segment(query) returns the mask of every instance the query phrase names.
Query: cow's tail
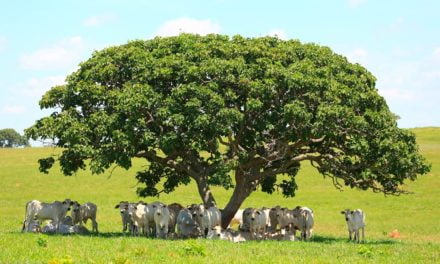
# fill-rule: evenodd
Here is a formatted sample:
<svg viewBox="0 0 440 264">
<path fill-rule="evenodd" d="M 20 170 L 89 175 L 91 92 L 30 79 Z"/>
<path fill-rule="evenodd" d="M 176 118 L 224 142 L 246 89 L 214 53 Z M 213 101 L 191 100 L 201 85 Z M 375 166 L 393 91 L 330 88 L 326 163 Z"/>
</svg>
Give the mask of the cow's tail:
<svg viewBox="0 0 440 264">
<path fill-rule="evenodd" d="M 28 206 L 30 202 L 27 202 L 25 208 L 25 215 L 23 223 L 21 232 L 24 232 L 26 228 L 26 224 L 28 211 Z"/>
</svg>

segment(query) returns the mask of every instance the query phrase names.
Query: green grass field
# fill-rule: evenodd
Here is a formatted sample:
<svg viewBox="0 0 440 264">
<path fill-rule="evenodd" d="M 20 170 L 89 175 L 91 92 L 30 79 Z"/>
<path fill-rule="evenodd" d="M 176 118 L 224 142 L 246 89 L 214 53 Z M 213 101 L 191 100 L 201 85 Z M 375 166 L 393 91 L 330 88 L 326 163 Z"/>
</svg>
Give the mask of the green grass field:
<svg viewBox="0 0 440 264">
<path fill-rule="evenodd" d="M 113 208 L 121 200 L 139 201 L 135 191 L 137 187 L 134 175 L 137 168 L 147 165 L 144 161 L 136 160 L 132 170 L 115 169 L 112 174 L 94 175 L 85 170 L 72 177 L 64 177 L 57 166 L 47 175 L 38 172 L 37 159 L 57 151 L 49 148 L 0 149 L 0 263 L 146 263 L 154 262 L 177 263 L 344 263 L 440 263 L 440 128 L 419 128 L 414 130 L 422 153 L 432 165 L 432 171 L 415 182 L 410 182 L 404 187 L 415 194 L 393 197 L 375 193 L 348 189 L 341 192 L 334 188 L 330 179 L 325 179 L 317 173 L 308 164 L 304 164 L 297 181 L 299 188 L 296 197 L 286 199 L 279 193 L 269 195 L 255 191 L 242 207 L 257 207 L 279 205 L 289 207 L 304 205 L 311 207 L 315 213 L 314 237 L 311 242 L 283 242 L 269 241 L 234 244 L 224 241 L 191 240 L 181 241 L 170 241 L 122 236 L 119 212 Z M 68 198 L 82 202 L 92 201 L 98 205 L 99 236 L 67 236 L 20 233 L 26 202 L 33 199 L 44 201 L 60 200 Z M 362 208 L 367 214 L 366 243 L 359 245 L 347 242 L 347 233 L 344 218 L 338 213 L 344 208 Z M 195 184 L 180 187 L 172 194 L 162 196 L 158 199 L 166 203 L 176 202 L 187 204 L 200 202 Z M 231 193 L 219 188 L 212 188 L 220 208 L 225 205 Z M 389 238 L 388 234 L 396 228 L 402 236 L 398 239 Z M 158 198 L 146 198 L 145 201 L 152 201 Z"/>
</svg>

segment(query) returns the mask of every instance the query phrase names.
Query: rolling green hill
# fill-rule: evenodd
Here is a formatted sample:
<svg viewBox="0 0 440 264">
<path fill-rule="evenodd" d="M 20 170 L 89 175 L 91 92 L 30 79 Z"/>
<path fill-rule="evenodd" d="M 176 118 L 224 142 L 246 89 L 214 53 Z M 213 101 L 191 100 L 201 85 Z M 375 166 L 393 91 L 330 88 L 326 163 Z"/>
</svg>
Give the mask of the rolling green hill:
<svg viewBox="0 0 440 264">
<path fill-rule="evenodd" d="M 118 168 L 101 175 L 92 175 L 87 170 L 70 177 L 63 176 L 57 166 L 48 174 L 39 173 L 37 159 L 52 153 L 56 154 L 60 150 L 48 148 L 0 149 L 0 263 L 47 262 L 59 263 L 72 261 L 76 263 L 140 263 L 148 261 L 197 262 L 203 263 L 230 262 L 259 262 L 263 263 L 292 261 L 317 262 L 411 262 L 440 262 L 440 128 L 415 128 L 415 132 L 422 153 L 432 165 L 431 172 L 414 182 L 408 182 L 405 188 L 414 194 L 396 197 L 365 191 L 346 189 L 342 192 L 334 188 L 330 179 L 325 179 L 307 164 L 303 165 L 297 181 L 299 188 L 296 197 L 286 199 L 279 193 L 270 195 L 255 191 L 242 207 L 256 207 L 280 205 L 292 208 L 297 205 L 306 205 L 315 211 L 314 238 L 312 242 L 253 242 L 237 245 L 221 241 L 192 240 L 188 241 L 161 241 L 153 239 L 120 236 L 121 226 L 119 212 L 113 208 L 121 200 L 139 201 L 136 195 L 137 182 L 134 177 L 136 169 L 147 164 L 143 160 L 135 160 L 133 169 L 128 171 Z M 60 200 L 68 198 L 82 202 L 92 201 L 98 205 L 98 218 L 101 236 L 53 236 L 20 233 L 26 202 L 33 199 L 44 201 Z M 346 242 L 347 233 L 344 218 L 338 213 L 345 208 L 362 208 L 367 214 L 366 244 L 358 245 Z M 194 184 L 179 187 L 173 194 L 159 196 L 164 203 L 178 202 L 184 204 L 199 203 L 200 199 Z M 232 191 L 213 187 L 213 192 L 220 207 L 224 207 Z M 391 239 L 387 235 L 396 228 L 400 234 L 400 239 Z M 152 201 L 158 198 L 145 198 L 144 201 Z"/>
</svg>

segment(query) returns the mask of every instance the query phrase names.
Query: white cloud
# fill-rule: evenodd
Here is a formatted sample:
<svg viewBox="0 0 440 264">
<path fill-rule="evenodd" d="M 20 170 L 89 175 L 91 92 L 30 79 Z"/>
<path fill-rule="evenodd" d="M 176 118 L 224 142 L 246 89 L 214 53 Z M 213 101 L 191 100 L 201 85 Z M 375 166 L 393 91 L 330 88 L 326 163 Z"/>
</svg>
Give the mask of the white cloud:
<svg viewBox="0 0 440 264">
<path fill-rule="evenodd" d="M 368 53 L 365 49 L 361 48 L 356 48 L 346 53 L 347 58 L 350 62 L 355 63 L 365 64 L 367 59 Z"/>
<path fill-rule="evenodd" d="M 191 18 L 187 18 L 183 17 L 185 18 L 180 18 L 173 20 L 168 21 L 161 25 L 155 33 L 154 36 L 175 36 L 181 33 L 192 33 L 202 35 L 206 35 L 212 33 L 220 33 L 220 25 L 211 21 L 210 19 L 204 20 L 199 20 Z"/>
<path fill-rule="evenodd" d="M 61 85 L 65 83 L 65 76 L 48 76 L 50 77 L 38 78 L 34 78 L 30 79 L 25 82 L 18 85 L 18 88 L 20 95 L 29 97 L 38 98 L 38 99 L 47 91 L 52 87 L 57 85 Z"/>
<path fill-rule="evenodd" d="M 87 27 L 94 27 L 99 26 L 108 22 L 115 20 L 115 16 L 114 15 L 106 14 L 108 15 L 92 16 L 88 18 L 83 21 L 83 25 Z"/>
<path fill-rule="evenodd" d="M 1 108 L 0 113 L 9 114 L 20 114 L 25 112 L 26 110 L 26 108 L 24 106 L 20 105 L 6 105 Z"/>
<path fill-rule="evenodd" d="M 386 98 L 387 100 L 404 101 L 412 101 L 412 100 L 417 98 L 417 96 L 413 91 L 403 90 L 405 89 L 392 88 L 389 88 L 385 89 L 379 89 L 379 94 Z"/>
<path fill-rule="evenodd" d="M 438 48 L 434 49 L 433 55 L 434 57 L 434 59 L 440 59 L 440 47 L 436 47 Z"/>
<path fill-rule="evenodd" d="M 270 36 L 278 37 L 279 39 L 286 40 L 288 39 L 286 32 L 282 29 L 280 29 L 276 28 L 278 29 L 273 29 L 269 31 L 267 35 Z"/>
<path fill-rule="evenodd" d="M 348 3 L 350 7 L 355 8 L 366 2 L 366 0 L 348 0 Z"/>
<path fill-rule="evenodd" d="M 84 48 L 84 41 L 80 36 L 76 36 L 71 38 L 62 40 L 51 47 L 47 48 L 43 48 L 29 54 L 25 54 L 21 56 L 20 61 L 21 66 L 25 69 L 39 70 L 50 69 L 60 69 L 73 68 L 73 65 L 78 64 L 80 55 Z"/>
</svg>

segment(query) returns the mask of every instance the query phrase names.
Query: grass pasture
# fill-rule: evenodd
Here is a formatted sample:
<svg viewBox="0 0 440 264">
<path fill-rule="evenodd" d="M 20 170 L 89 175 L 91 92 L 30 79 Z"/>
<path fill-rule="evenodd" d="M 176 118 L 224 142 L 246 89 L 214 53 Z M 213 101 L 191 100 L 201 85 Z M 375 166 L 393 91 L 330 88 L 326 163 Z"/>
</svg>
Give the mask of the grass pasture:
<svg viewBox="0 0 440 264">
<path fill-rule="evenodd" d="M 286 199 L 279 193 L 269 195 L 255 191 L 242 207 L 252 206 L 257 207 L 277 205 L 292 207 L 299 205 L 306 205 L 314 209 L 315 215 L 314 237 L 311 242 L 283 242 L 269 241 L 234 244 L 225 241 L 187 240 L 170 241 L 124 236 L 120 233 L 121 227 L 119 212 L 113 208 L 121 200 L 137 201 L 135 171 L 146 162 L 135 159 L 133 168 L 129 172 L 119 168 L 101 175 L 92 175 L 87 171 L 83 171 L 72 177 L 64 177 L 56 167 L 47 175 L 38 172 L 37 159 L 57 151 L 49 148 L 0 149 L 0 263 L 148 263 L 152 262 L 181 263 L 389 263 L 440 263 L 440 128 L 419 128 L 414 130 L 422 153 L 433 166 L 429 174 L 407 184 L 404 188 L 415 193 L 396 197 L 349 189 L 340 192 L 333 187 L 330 179 L 325 179 L 316 172 L 308 164 L 304 164 L 297 181 L 299 188 L 296 197 Z M 83 202 L 92 201 L 98 205 L 98 219 L 100 234 L 88 236 L 67 236 L 20 233 L 26 202 L 33 199 L 44 201 L 59 200 L 69 198 Z M 338 213 L 344 208 L 362 208 L 367 214 L 366 243 L 359 245 L 347 242 L 347 235 L 344 217 Z M 163 195 L 158 199 L 166 203 L 177 202 L 184 204 L 200 202 L 195 184 L 179 187 L 173 194 Z M 217 188 L 212 189 L 220 207 L 224 206 L 232 192 Z M 401 237 L 395 240 L 387 235 L 396 228 Z M 146 198 L 145 201 L 153 201 L 157 198 Z"/>
</svg>

